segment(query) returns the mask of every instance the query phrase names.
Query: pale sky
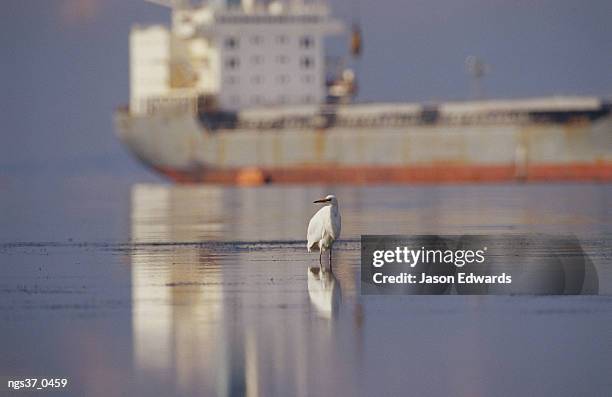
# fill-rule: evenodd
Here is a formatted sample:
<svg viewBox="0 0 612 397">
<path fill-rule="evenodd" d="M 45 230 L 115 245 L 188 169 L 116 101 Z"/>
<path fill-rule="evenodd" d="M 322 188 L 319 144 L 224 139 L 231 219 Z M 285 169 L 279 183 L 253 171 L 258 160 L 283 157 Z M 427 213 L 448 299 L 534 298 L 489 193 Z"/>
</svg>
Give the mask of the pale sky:
<svg viewBox="0 0 612 397">
<path fill-rule="evenodd" d="M 364 55 L 358 66 L 361 101 L 424 101 L 467 98 L 470 88 L 463 63 L 467 55 L 477 55 L 490 64 L 493 70 L 483 83 L 487 97 L 516 97 L 558 94 L 582 94 L 612 97 L 612 0 L 579 1 L 559 0 L 387 0 L 365 1 L 333 0 L 334 14 L 349 23 L 358 17 L 364 34 Z M 131 24 L 168 21 L 168 10 L 139 0 L 4 0 L 0 40 L 3 52 L 1 65 L 3 93 L 2 98 L 2 144 L 0 148 L 0 178 L 18 175 L 131 174 L 137 179 L 149 176 L 116 140 L 112 120 L 112 109 L 128 101 L 128 35 Z M 344 51 L 345 40 L 334 40 L 329 47 L 335 54 Z"/>
</svg>

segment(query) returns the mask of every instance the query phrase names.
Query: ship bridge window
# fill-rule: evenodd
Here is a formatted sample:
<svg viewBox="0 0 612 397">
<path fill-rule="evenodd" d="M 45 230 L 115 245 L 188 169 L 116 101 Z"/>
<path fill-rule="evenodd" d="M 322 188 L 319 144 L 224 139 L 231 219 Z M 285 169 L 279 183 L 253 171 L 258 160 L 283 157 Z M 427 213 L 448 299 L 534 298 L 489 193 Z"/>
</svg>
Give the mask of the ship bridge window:
<svg viewBox="0 0 612 397">
<path fill-rule="evenodd" d="M 263 61 L 263 56 L 261 55 L 253 55 L 251 58 L 251 63 L 255 65 L 258 65 L 262 63 Z"/>
<path fill-rule="evenodd" d="M 288 41 L 288 39 L 286 35 L 280 35 L 276 37 L 276 42 L 279 44 L 286 44 Z"/>
<path fill-rule="evenodd" d="M 225 40 L 225 47 L 229 49 L 234 49 L 238 47 L 238 40 L 234 37 L 227 37 Z"/>
<path fill-rule="evenodd" d="M 300 38 L 300 47 L 305 48 L 311 48 L 314 44 L 314 39 L 311 37 L 313 36 L 304 36 Z"/>
<path fill-rule="evenodd" d="M 302 57 L 300 63 L 301 67 L 307 69 L 312 67 L 314 63 L 313 59 L 310 57 Z"/>
<path fill-rule="evenodd" d="M 255 75 L 251 77 L 251 83 L 255 84 L 257 85 L 262 83 L 263 81 L 263 76 L 261 75 Z"/>
<path fill-rule="evenodd" d="M 289 76 L 285 74 L 284 74 L 276 77 L 276 81 L 281 84 L 287 84 L 289 81 Z"/>
<path fill-rule="evenodd" d="M 238 58 L 234 57 L 229 57 L 231 58 L 227 58 L 225 63 L 228 68 L 233 69 L 237 68 L 238 67 L 240 63 Z"/>
<path fill-rule="evenodd" d="M 284 55 L 279 55 L 276 57 L 277 63 L 284 64 L 288 63 L 289 59 L 288 56 Z"/>
<path fill-rule="evenodd" d="M 239 81 L 239 77 L 237 76 L 228 76 L 226 79 L 226 83 L 230 85 L 237 84 Z"/>
<path fill-rule="evenodd" d="M 263 37 L 259 35 L 254 35 L 256 36 L 251 36 L 250 39 L 251 44 L 255 45 L 259 45 L 263 43 Z"/>
</svg>

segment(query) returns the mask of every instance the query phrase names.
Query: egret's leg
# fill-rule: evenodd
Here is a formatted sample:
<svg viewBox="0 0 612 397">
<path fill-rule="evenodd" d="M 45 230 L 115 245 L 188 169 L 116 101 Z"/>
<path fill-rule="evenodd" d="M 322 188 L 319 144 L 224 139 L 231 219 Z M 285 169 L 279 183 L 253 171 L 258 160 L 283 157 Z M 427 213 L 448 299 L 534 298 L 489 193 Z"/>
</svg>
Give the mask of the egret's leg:
<svg viewBox="0 0 612 397">
<path fill-rule="evenodd" d="M 319 258 L 320 268 L 322 268 L 322 250 L 320 250 L 320 256 Z"/>
<path fill-rule="evenodd" d="M 330 246 L 329 255 L 329 262 L 330 272 L 332 269 L 332 249 Z"/>
</svg>

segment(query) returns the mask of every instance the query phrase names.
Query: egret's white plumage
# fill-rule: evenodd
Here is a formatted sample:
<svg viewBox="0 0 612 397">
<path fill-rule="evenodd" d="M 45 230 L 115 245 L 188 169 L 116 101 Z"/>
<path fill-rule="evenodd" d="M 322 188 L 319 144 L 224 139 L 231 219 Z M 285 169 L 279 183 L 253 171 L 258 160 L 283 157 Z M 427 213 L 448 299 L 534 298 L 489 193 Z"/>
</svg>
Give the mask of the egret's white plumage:
<svg viewBox="0 0 612 397">
<path fill-rule="evenodd" d="M 332 251 L 333 242 L 339 238 L 341 229 L 341 218 L 338 206 L 338 201 L 334 195 L 329 195 L 323 199 L 315 201 L 314 203 L 323 203 L 325 204 L 311 219 L 308 226 L 307 235 L 307 248 L 309 253 L 314 249 L 318 248 L 320 253 L 320 264 L 322 267 L 321 259 L 322 253 L 329 250 L 330 254 L 330 267 L 331 269 Z"/>
</svg>

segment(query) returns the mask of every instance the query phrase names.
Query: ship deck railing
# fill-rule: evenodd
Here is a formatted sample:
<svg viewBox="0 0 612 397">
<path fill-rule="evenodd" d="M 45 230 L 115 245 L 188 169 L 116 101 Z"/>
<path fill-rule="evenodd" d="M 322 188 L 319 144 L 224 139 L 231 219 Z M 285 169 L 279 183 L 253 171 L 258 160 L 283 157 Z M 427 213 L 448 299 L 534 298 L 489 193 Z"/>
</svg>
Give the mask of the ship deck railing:
<svg viewBox="0 0 612 397">
<path fill-rule="evenodd" d="M 198 96 L 192 93 L 178 93 L 168 96 L 147 98 L 142 107 L 148 115 L 163 114 L 172 115 L 188 113 L 197 116 L 207 128 L 215 130 L 222 129 L 245 129 L 258 130 L 281 129 L 345 128 L 395 127 L 433 125 L 514 125 L 528 123 L 564 123 L 572 121 L 581 122 L 595 119 L 610 112 L 609 106 L 587 107 L 579 107 L 573 111 L 553 107 L 529 110 L 521 106 L 513 108 L 507 105 L 497 110 L 490 106 L 478 107 L 469 103 L 433 105 L 407 104 L 372 104 L 280 106 L 240 111 L 221 111 L 202 106 Z"/>
</svg>

